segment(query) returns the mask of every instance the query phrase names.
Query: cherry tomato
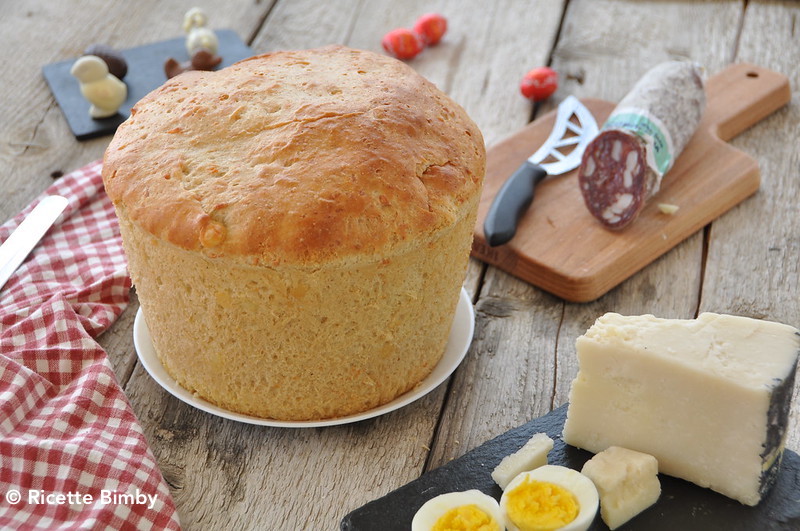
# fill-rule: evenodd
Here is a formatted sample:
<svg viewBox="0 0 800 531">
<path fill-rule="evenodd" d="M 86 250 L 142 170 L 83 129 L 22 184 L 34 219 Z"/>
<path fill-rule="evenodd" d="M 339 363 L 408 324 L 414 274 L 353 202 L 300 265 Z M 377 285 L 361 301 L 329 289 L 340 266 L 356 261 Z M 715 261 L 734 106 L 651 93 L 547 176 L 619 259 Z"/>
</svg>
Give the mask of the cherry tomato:
<svg viewBox="0 0 800 531">
<path fill-rule="evenodd" d="M 413 29 L 422 39 L 426 45 L 435 45 L 441 40 L 447 29 L 447 21 L 445 17 L 436 13 L 428 13 L 419 17 L 415 23 Z"/>
<path fill-rule="evenodd" d="M 537 101 L 541 101 L 552 95 L 556 90 L 558 86 L 558 73 L 549 67 L 538 67 L 529 71 L 523 78 L 520 84 L 520 90 L 524 97 Z"/>
<path fill-rule="evenodd" d="M 424 44 L 422 40 L 418 34 L 411 30 L 406 28 L 397 28 L 387 33 L 382 40 L 382 46 L 388 53 L 400 59 L 410 59 L 414 57 L 422 51 Z"/>
</svg>

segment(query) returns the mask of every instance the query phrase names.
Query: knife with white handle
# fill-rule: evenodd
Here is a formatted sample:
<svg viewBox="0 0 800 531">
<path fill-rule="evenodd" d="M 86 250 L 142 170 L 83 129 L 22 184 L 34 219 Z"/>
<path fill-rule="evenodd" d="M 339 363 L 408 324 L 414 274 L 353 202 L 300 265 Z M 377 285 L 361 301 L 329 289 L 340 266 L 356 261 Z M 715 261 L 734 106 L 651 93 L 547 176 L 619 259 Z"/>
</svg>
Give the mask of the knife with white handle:
<svg viewBox="0 0 800 531">
<path fill-rule="evenodd" d="M 65 197 L 55 195 L 44 197 L 25 218 L 0 247 L 0 290 L 4 285 L 64 210 L 69 202 Z"/>
<path fill-rule="evenodd" d="M 493 200 L 484 222 L 484 232 L 487 243 L 492 247 L 507 243 L 515 236 L 518 223 L 533 200 L 535 186 L 548 175 L 559 175 L 575 169 L 580 163 L 585 147 L 598 134 L 598 126 L 591 112 L 574 96 L 569 96 L 559 105 L 555 122 L 550 135 L 543 145 L 520 166 L 505 182 Z M 553 162 L 544 162 L 550 158 Z"/>
</svg>

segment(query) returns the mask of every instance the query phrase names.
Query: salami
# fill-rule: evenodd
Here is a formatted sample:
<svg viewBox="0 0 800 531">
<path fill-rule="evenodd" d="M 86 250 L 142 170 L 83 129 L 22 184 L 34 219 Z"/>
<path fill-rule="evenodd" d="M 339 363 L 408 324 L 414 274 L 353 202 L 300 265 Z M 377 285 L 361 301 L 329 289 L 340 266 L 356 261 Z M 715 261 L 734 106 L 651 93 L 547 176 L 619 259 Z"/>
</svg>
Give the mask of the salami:
<svg viewBox="0 0 800 531">
<path fill-rule="evenodd" d="M 636 218 L 650 197 L 658 192 L 663 176 L 672 166 L 697 128 L 705 107 L 705 96 L 700 66 L 691 62 L 672 61 L 657 65 L 643 76 L 613 111 L 595 139 L 586 147 L 579 170 L 579 183 L 584 200 L 590 212 L 608 229 L 622 229 Z"/>
</svg>

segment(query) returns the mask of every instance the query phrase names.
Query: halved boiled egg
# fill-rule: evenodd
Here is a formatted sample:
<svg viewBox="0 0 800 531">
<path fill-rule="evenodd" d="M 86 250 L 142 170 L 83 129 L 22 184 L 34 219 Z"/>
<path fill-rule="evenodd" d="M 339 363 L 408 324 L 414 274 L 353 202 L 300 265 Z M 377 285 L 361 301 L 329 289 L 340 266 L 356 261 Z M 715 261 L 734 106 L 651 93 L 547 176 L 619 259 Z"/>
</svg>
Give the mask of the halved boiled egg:
<svg viewBox="0 0 800 531">
<path fill-rule="evenodd" d="M 437 496 L 427 501 L 417 512 L 412 520 L 411 531 L 504 531 L 504 527 L 498 502 L 493 498 L 475 489 L 461 492 L 451 492 Z"/>
<path fill-rule="evenodd" d="M 598 493 L 594 484 L 590 479 L 576 470 L 554 465 L 546 465 L 530 471 L 521 473 L 508 484 L 500 500 L 500 508 L 507 527 L 510 531 L 584 531 L 592 524 L 598 509 Z"/>
</svg>

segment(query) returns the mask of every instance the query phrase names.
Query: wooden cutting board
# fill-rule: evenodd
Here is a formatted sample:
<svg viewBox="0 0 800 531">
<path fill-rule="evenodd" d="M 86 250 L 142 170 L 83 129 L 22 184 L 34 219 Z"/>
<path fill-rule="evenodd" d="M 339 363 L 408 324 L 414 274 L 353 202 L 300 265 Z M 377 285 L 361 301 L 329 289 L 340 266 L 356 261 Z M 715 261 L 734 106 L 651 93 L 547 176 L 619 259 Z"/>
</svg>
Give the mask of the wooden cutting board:
<svg viewBox="0 0 800 531">
<path fill-rule="evenodd" d="M 504 245 L 490 248 L 483 237 L 483 221 L 495 195 L 503 183 L 548 137 L 555 118 L 555 110 L 538 119 L 514 135 L 490 148 L 487 154 L 487 169 L 471 255 L 569 301 L 584 302 L 598 298 L 725 212 L 758 190 L 760 178 L 757 162 L 750 156 L 730 146 L 726 142 L 788 103 L 792 97 L 788 79 L 783 75 L 752 64 L 741 63 L 728 67 L 706 81 L 707 107 L 697 131 L 673 167 L 665 176 L 659 193 L 651 199 L 635 222 L 620 232 L 608 231 L 587 211 L 577 183 L 577 171 L 547 179 L 538 185 L 533 203 L 520 222 L 515 239 Z M 594 99 L 583 99 L 601 127 L 615 103 Z M 672 215 L 661 213 L 658 203 L 676 205 L 680 209 Z"/>
</svg>

